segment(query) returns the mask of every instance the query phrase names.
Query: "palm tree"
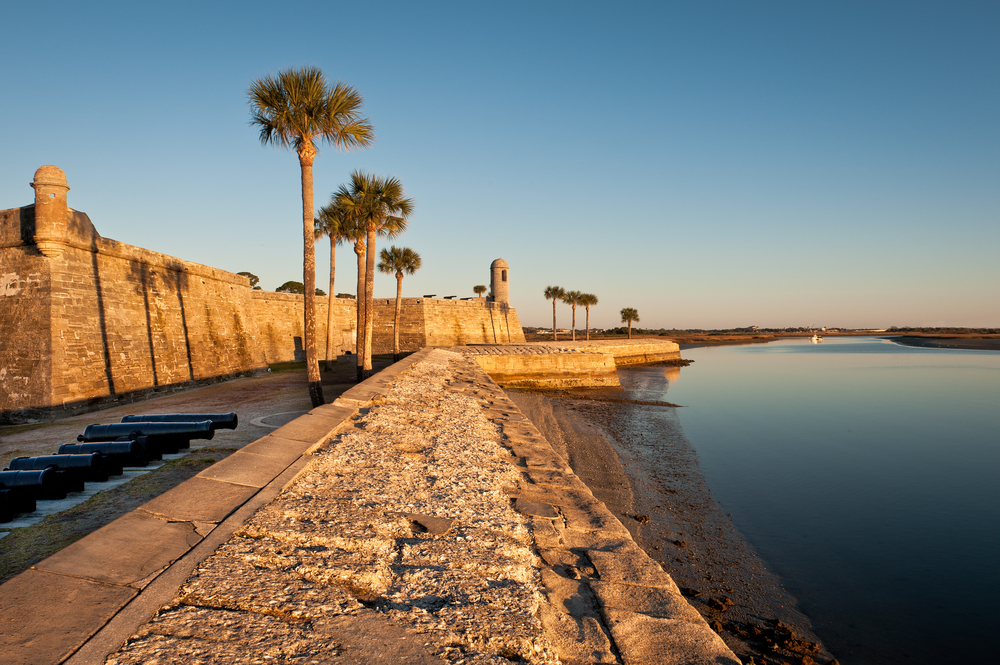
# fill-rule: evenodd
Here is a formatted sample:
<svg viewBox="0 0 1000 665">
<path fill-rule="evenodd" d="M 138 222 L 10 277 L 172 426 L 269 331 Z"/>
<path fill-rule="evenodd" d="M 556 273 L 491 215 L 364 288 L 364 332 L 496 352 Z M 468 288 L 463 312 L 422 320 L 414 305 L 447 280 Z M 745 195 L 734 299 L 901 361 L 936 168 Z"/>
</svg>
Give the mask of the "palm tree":
<svg viewBox="0 0 1000 665">
<path fill-rule="evenodd" d="M 553 340 L 557 341 L 556 324 L 556 307 L 557 301 L 565 295 L 565 290 L 558 286 L 547 286 L 543 293 L 544 297 L 553 301 Z"/>
<path fill-rule="evenodd" d="M 404 273 L 412 275 L 421 267 L 421 257 L 414 251 L 408 248 L 398 248 L 394 246 L 388 249 L 382 249 L 378 266 L 378 270 L 385 274 L 395 274 L 397 282 L 397 291 L 395 307 L 394 328 L 394 362 L 398 362 L 400 358 L 399 341 L 399 318 L 401 307 L 402 282 Z"/>
<path fill-rule="evenodd" d="M 578 303 L 585 307 L 586 313 L 586 338 L 589 342 L 589 317 L 590 307 L 598 304 L 598 299 L 596 295 L 592 294 L 582 294 Z"/>
<path fill-rule="evenodd" d="M 363 351 L 365 344 L 365 321 L 364 296 L 366 254 L 365 241 L 368 231 L 355 212 L 360 206 L 359 196 L 352 194 L 349 187 L 342 185 L 332 196 L 330 206 L 338 207 L 343 215 L 340 226 L 340 232 L 346 242 L 352 242 L 357 261 L 357 280 L 355 304 L 356 310 L 355 355 L 356 359 L 357 381 L 362 382 L 364 361 Z"/>
<path fill-rule="evenodd" d="M 260 128 L 259 138 L 261 142 L 295 150 L 300 161 L 304 242 L 303 282 L 304 286 L 304 337 L 310 398 L 314 407 L 324 403 L 316 355 L 314 218 L 312 166 L 317 153 L 316 141 L 329 143 L 342 150 L 369 146 L 374 137 L 372 126 L 360 113 L 363 101 L 357 89 L 339 82 L 331 88 L 320 69 L 313 67 L 280 71 L 276 76 L 268 75 L 251 83 L 248 93 L 252 125 Z"/>
<path fill-rule="evenodd" d="M 352 223 L 349 212 L 342 206 L 337 205 L 336 198 L 332 197 L 329 204 L 320 209 L 318 216 L 315 222 L 315 236 L 317 240 L 327 236 L 330 241 L 330 265 L 329 292 L 331 296 L 328 308 L 326 335 L 325 371 L 332 371 L 334 359 L 333 344 L 333 295 L 335 291 L 336 246 L 349 238 L 344 234 Z"/>
<path fill-rule="evenodd" d="M 621 321 L 628 324 L 628 339 L 631 339 L 631 331 L 632 323 L 640 321 L 638 313 L 636 309 L 627 307 L 620 310 L 621 317 Z"/>
<path fill-rule="evenodd" d="M 375 267 L 375 243 L 377 234 L 391 239 L 405 231 L 409 217 L 413 211 L 413 201 L 405 197 L 402 183 L 395 177 L 379 177 L 356 171 L 351 174 L 351 184 L 338 190 L 338 201 L 342 200 L 366 230 L 366 260 L 364 296 L 365 300 L 365 328 L 362 366 L 362 380 L 372 374 L 372 344 L 374 304 L 373 299 L 373 287 Z"/>
<path fill-rule="evenodd" d="M 484 285 L 477 285 L 473 287 L 474 294 L 475 292 L 479 298 L 482 298 L 484 293 L 487 291 L 487 287 Z"/>
<path fill-rule="evenodd" d="M 566 291 L 562 297 L 562 301 L 572 306 L 572 340 L 575 341 L 575 314 L 577 305 L 580 304 L 580 298 L 583 294 L 579 291 Z"/>
</svg>

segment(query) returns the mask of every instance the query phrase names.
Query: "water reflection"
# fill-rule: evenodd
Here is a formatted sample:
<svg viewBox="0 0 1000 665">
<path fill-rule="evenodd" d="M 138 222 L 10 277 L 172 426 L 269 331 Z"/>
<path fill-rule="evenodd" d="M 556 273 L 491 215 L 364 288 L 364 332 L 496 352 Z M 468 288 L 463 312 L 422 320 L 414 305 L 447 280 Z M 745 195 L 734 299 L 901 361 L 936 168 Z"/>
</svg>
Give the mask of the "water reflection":
<svg viewBox="0 0 1000 665">
<path fill-rule="evenodd" d="M 842 663 L 931 663 L 993 658 L 986 636 L 1000 617 L 992 598 L 1000 589 L 1000 573 L 994 564 L 1000 552 L 1000 409 L 1000 355 L 995 352 L 905 347 L 875 338 L 827 338 L 822 345 L 798 338 L 764 345 L 691 349 L 683 353 L 694 361 L 679 382 L 680 368 L 621 370 L 623 388 L 636 399 L 672 401 L 687 406 L 676 411 L 714 494 L 747 537 L 782 576 Z"/>
</svg>

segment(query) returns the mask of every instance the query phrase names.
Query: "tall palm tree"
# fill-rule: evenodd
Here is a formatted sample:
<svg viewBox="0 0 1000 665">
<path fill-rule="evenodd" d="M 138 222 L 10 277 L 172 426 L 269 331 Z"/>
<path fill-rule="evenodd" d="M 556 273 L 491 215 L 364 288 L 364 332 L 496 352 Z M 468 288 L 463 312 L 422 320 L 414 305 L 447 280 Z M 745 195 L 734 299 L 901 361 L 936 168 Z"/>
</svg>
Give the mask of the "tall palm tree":
<svg viewBox="0 0 1000 665">
<path fill-rule="evenodd" d="M 410 248 L 398 248 L 394 246 L 388 249 L 382 249 L 378 266 L 378 270 L 385 274 L 394 274 L 397 281 L 397 288 L 394 323 L 394 362 L 398 362 L 400 358 L 399 341 L 399 317 L 401 308 L 402 284 L 404 273 L 412 275 L 421 267 L 421 256 Z"/>
<path fill-rule="evenodd" d="M 558 286 L 547 286 L 543 293 L 544 297 L 553 301 L 553 340 L 557 341 L 556 324 L 556 307 L 557 301 L 565 295 L 565 290 Z"/>
<path fill-rule="evenodd" d="M 628 339 L 632 338 L 631 328 L 633 322 L 638 322 L 640 321 L 638 313 L 636 309 L 627 307 L 620 310 L 621 317 L 621 321 L 628 324 Z"/>
<path fill-rule="evenodd" d="M 482 298 L 484 293 L 486 293 L 487 289 L 486 285 L 477 285 L 473 287 L 474 294 L 475 292 L 479 298 Z"/>
<path fill-rule="evenodd" d="M 583 294 L 579 291 L 566 291 L 562 297 L 562 301 L 572 306 L 572 340 L 575 341 L 575 314 L 577 305 L 580 304 L 580 298 Z"/>
<path fill-rule="evenodd" d="M 342 199 L 366 230 L 366 260 L 364 296 L 365 300 L 365 328 L 362 367 L 362 380 L 372 374 L 372 341 L 374 312 L 373 289 L 375 266 L 375 244 L 377 234 L 392 239 L 405 231 L 409 217 L 413 211 L 413 201 L 405 197 L 402 183 L 396 177 L 380 177 L 356 171 L 351 174 L 351 183 L 341 188 L 344 192 L 338 191 L 338 200 Z"/>
<path fill-rule="evenodd" d="M 332 371 L 334 359 L 333 346 L 333 295 L 335 291 L 336 246 L 347 240 L 346 233 L 353 222 L 348 211 L 342 206 L 338 206 L 334 196 L 328 205 L 321 208 L 315 223 L 315 236 L 317 240 L 326 237 L 330 239 L 330 267 L 329 286 L 330 300 L 328 308 L 326 343 L 326 358 L 325 371 Z"/>
<path fill-rule="evenodd" d="M 578 303 L 585 307 L 586 313 L 586 338 L 589 342 L 589 317 L 590 307 L 598 304 L 598 299 L 596 295 L 592 294 L 582 294 Z"/>
<path fill-rule="evenodd" d="M 312 67 L 282 70 L 275 76 L 268 75 L 251 83 L 248 94 L 252 126 L 259 127 L 259 138 L 263 145 L 271 144 L 294 149 L 300 161 L 304 242 L 303 282 L 304 286 L 304 337 L 310 398 L 314 407 L 324 403 L 316 354 L 314 211 L 312 166 L 317 153 L 316 142 L 326 142 L 340 149 L 367 147 L 374 139 L 373 129 L 368 120 L 359 114 L 364 100 L 355 88 L 339 82 L 331 87 L 319 68 Z"/>
<path fill-rule="evenodd" d="M 330 205 L 338 208 L 342 215 L 340 231 L 346 242 L 351 242 L 357 259 L 357 280 L 355 304 L 356 312 L 355 350 L 357 381 L 361 382 L 363 378 L 365 335 L 365 320 L 364 297 L 366 254 L 365 242 L 367 235 L 367 228 L 356 213 L 361 204 L 360 195 L 352 193 L 348 185 L 341 185 L 332 196 Z"/>
</svg>

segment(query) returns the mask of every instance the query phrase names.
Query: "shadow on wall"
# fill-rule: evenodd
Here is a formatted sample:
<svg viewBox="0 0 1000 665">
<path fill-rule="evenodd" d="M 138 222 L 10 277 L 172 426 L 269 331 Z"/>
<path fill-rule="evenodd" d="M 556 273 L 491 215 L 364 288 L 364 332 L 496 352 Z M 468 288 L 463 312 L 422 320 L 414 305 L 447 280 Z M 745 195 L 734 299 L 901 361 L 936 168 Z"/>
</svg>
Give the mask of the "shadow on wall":
<svg viewBox="0 0 1000 665">
<path fill-rule="evenodd" d="M 117 394 L 112 370 L 104 301 L 98 259 L 98 253 L 97 238 L 92 236 L 91 241 L 91 256 L 100 331 L 102 342 L 104 369 L 109 395 L 113 397 Z"/>
<path fill-rule="evenodd" d="M 188 275 L 186 271 L 183 271 L 181 263 L 169 263 L 168 268 L 174 270 L 177 297 L 179 302 L 181 321 L 184 337 L 188 368 L 189 380 L 194 382 L 195 378 L 193 368 L 191 346 L 185 306 L 183 295 L 188 289 Z"/>
</svg>

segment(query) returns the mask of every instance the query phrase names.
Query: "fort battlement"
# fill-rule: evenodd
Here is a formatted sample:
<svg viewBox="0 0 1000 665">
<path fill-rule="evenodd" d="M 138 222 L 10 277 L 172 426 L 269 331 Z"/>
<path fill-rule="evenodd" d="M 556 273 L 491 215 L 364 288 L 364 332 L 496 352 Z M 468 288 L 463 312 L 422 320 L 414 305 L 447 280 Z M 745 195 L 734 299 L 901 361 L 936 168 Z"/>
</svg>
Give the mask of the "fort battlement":
<svg viewBox="0 0 1000 665">
<path fill-rule="evenodd" d="M 68 208 L 66 176 L 56 166 L 42 166 L 34 176 L 35 204 L 0 211 L 0 423 L 69 415 L 125 399 L 140 399 L 149 395 L 262 371 L 270 363 L 303 360 L 303 296 L 252 290 L 246 277 L 102 237 L 87 214 Z M 400 320 L 401 350 L 480 343 L 524 342 L 516 311 L 505 303 L 421 298 L 404 300 Z M 353 299 L 317 297 L 317 350 L 324 355 L 328 307 L 334 307 L 335 353 L 355 352 L 356 304 Z M 391 353 L 394 300 L 378 299 L 375 308 L 374 353 Z"/>
</svg>

